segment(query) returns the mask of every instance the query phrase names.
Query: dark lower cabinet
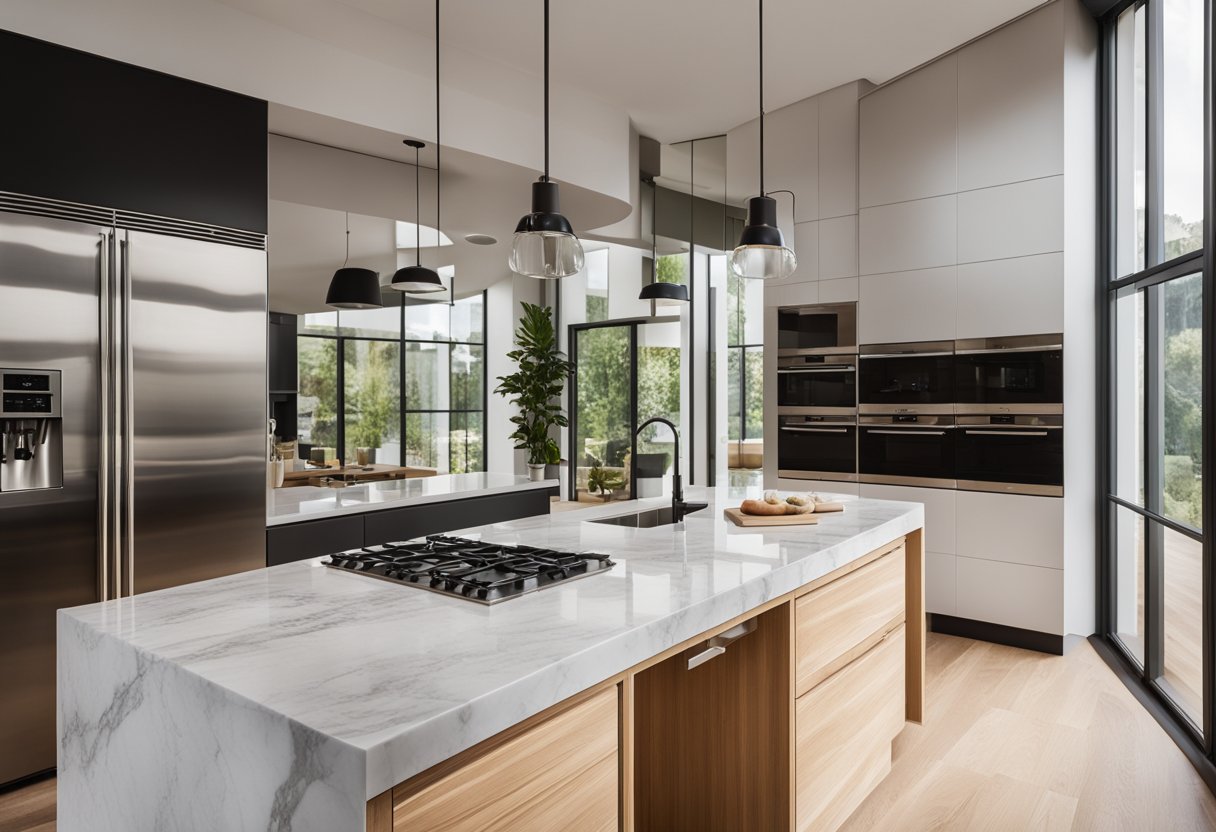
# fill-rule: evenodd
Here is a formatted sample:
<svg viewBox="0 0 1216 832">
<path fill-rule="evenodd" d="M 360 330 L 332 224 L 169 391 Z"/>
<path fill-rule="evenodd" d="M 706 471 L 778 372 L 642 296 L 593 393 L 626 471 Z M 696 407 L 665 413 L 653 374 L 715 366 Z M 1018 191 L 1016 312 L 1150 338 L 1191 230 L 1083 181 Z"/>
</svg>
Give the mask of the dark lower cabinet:
<svg viewBox="0 0 1216 832">
<path fill-rule="evenodd" d="M 267 566 L 273 566 L 328 554 L 362 546 L 364 529 L 363 514 L 271 527 L 267 528 Z"/>
<path fill-rule="evenodd" d="M 531 489 L 523 491 L 383 510 L 336 518 L 322 519 L 267 528 L 267 567 L 325 555 L 354 548 L 442 533 L 549 513 L 549 489 Z"/>
</svg>

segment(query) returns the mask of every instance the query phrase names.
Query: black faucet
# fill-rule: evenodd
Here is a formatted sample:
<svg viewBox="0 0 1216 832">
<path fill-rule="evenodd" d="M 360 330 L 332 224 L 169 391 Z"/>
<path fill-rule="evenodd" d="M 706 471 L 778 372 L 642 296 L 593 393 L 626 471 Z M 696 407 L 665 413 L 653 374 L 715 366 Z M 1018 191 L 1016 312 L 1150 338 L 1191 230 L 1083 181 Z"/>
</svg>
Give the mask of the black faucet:
<svg viewBox="0 0 1216 832">
<path fill-rule="evenodd" d="M 672 523 L 681 523 L 685 515 L 704 509 L 709 504 L 700 502 L 685 502 L 683 498 L 682 482 L 679 465 L 680 455 L 680 437 L 676 426 L 670 421 L 661 417 L 653 417 L 641 424 L 635 433 L 639 436 L 642 430 L 654 423 L 661 423 L 669 427 L 675 439 L 672 502 Z M 637 466 L 635 457 L 632 465 L 635 483 Z"/>
</svg>

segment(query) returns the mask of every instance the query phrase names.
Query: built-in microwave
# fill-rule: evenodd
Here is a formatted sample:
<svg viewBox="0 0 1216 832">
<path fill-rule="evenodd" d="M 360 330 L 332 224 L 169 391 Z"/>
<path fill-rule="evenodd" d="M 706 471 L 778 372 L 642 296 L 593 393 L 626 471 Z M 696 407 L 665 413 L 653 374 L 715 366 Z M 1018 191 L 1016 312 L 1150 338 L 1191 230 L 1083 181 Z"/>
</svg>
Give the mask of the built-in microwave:
<svg viewBox="0 0 1216 832">
<path fill-rule="evenodd" d="M 841 303 L 778 308 L 777 315 L 778 357 L 814 354 L 855 354 L 857 350 L 857 303 Z"/>
<path fill-rule="evenodd" d="M 927 414 L 950 414 L 954 412 L 955 391 L 954 342 L 949 341 L 864 345 L 859 350 L 859 413 L 876 415 L 896 413 Z"/>
<path fill-rule="evenodd" d="M 778 476 L 784 478 L 856 482 L 857 478 L 857 429 L 855 417 L 851 416 L 778 416 Z"/>
<path fill-rule="evenodd" d="M 955 342 L 955 388 L 958 413 L 1013 413 L 1034 414 L 1060 412 L 1063 400 L 1063 357 L 1062 334 L 1041 335 L 961 340 Z"/>
<path fill-rule="evenodd" d="M 804 355 L 779 357 L 777 371 L 777 402 L 779 415 L 855 415 L 857 405 L 856 376 L 856 355 Z"/>
</svg>

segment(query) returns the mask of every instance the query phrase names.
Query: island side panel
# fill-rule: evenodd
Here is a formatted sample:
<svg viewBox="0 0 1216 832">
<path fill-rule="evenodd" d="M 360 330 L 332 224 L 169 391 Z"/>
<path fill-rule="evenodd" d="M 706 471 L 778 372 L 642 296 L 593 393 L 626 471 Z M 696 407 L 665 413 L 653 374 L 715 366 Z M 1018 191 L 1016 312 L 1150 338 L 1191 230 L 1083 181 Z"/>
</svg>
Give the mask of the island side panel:
<svg viewBox="0 0 1216 832">
<path fill-rule="evenodd" d="M 924 531 L 923 527 L 910 532 L 905 538 L 906 636 L 905 694 L 906 720 L 922 725 L 924 712 L 926 632 Z"/>
<path fill-rule="evenodd" d="M 247 829 L 325 832 L 363 829 L 365 814 L 365 756 L 360 750 L 328 738 L 87 625 L 63 611 L 58 616 L 57 656 L 58 770 L 58 829 L 62 832 L 132 832 L 171 829 Z M 124 607 L 114 604 L 106 612 L 121 616 Z"/>
</svg>

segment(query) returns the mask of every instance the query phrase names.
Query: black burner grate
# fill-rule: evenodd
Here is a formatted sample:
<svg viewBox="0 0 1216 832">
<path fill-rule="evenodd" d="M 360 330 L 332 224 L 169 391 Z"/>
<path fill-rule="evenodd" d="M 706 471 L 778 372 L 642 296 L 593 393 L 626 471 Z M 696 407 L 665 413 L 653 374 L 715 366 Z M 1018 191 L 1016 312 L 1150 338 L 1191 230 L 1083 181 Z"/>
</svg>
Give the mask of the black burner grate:
<svg viewBox="0 0 1216 832">
<path fill-rule="evenodd" d="M 423 541 L 394 542 L 333 554 L 324 563 L 334 568 L 363 573 L 395 582 L 417 585 L 440 593 L 463 597 L 489 604 L 541 589 L 556 583 L 605 571 L 616 565 L 608 556 L 594 553 L 571 553 L 530 546 L 499 544 L 434 534 Z"/>
</svg>

